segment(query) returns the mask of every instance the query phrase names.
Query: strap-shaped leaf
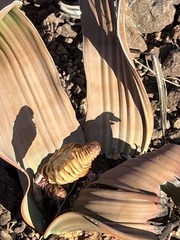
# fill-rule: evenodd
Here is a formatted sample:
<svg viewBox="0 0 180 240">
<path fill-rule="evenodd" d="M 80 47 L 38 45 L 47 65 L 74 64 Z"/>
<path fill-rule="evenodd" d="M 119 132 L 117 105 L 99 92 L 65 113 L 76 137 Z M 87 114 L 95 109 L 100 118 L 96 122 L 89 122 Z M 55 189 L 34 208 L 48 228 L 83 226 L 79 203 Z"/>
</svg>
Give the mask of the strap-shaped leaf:
<svg viewBox="0 0 180 240">
<path fill-rule="evenodd" d="M 84 47 L 84 62 L 87 81 L 87 97 L 88 107 L 85 128 L 85 134 L 87 141 L 94 140 L 99 141 L 102 147 L 102 152 L 107 153 L 112 153 L 113 149 L 128 153 L 133 152 L 137 145 L 141 147 L 142 152 L 147 150 L 151 138 L 153 126 L 153 117 L 151 107 L 143 85 L 132 64 L 130 54 L 125 48 L 126 42 L 123 19 L 124 11 L 123 5 L 125 1 L 119 1 L 118 22 L 118 27 L 123 27 L 117 30 L 117 23 L 116 14 L 114 6 L 114 1 L 105 0 L 105 1 L 94 0 L 80 1 L 82 13 L 82 20 Z"/>
<path fill-rule="evenodd" d="M 26 222 L 43 232 L 43 221 L 40 213 L 33 199 L 30 178 L 32 178 L 42 160 L 51 153 L 60 148 L 63 143 L 75 141 L 80 142 L 84 142 L 84 135 L 80 127 L 69 99 L 63 90 L 59 81 L 57 70 L 45 46 L 36 30 L 30 21 L 15 5 L 19 6 L 19 2 L 16 1 L 0 12 L 0 84 L 0 110 L 1 114 L 0 123 L 0 157 L 25 173 L 21 175 L 21 182 L 25 190 L 25 194 L 21 208 L 23 216 Z"/>
<path fill-rule="evenodd" d="M 180 178 L 180 171 L 179 166 L 180 160 L 179 156 L 180 152 L 180 145 L 168 144 L 155 152 L 144 154 L 135 158 L 132 158 L 117 166 L 107 171 L 100 176 L 99 179 L 92 183 L 80 192 L 79 198 L 75 202 L 74 206 L 77 211 L 99 221 L 115 230 L 125 234 L 128 228 L 128 235 L 129 239 L 135 239 L 139 233 L 139 239 L 149 239 L 149 233 L 154 233 L 154 237 L 150 238 L 151 239 L 155 239 L 155 234 L 160 233 L 160 229 L 154 228 L 152 224 L 150 227 L 148 221 L 167 209 L 163 205 L 163 198 L 160 197 L 160 185 L 161 185 L 168 181 L 175 182 L 175 177 Z M 122 236 L 123 240 L 128 239 L 127 238 Z"/>
<path fill-rule="evenodd" d="M 63 142 L 72 141 L 84 142 L 84 136 L 75 117 L 75 113 L 68 98 L 60 85 L 56 68 L 49 54 L 37 32 L 30 22 L 19 9 L 15 7 L 4 16 L 0 23 L 1 34 L 0 37 L 0 70 L 1 74 L 0 89 L 0 110 L 2 114 L 0 121 L 1 126 L 0 145 L 0 151 L 5 155 L 13 160 L 18 162 L 25 169 L 29 167 L 34 171 L 36 171 L 40 161 L 50 153 L 52 153 L 61 146 Z"/>
<path fill-rule="evenodd" d="M 145 240 L 143 239 L 150 240 L 155 240 L 157 239 L 153 233 L 142 229 L 138 229 L 132 230 L 132 225 L 130 226 L 119 225 L 119 226 L 122 231 L 118 231 L 115 227 L 113 228 L 104 223 L 86 215 L 81 215 L 77 213 L 73 212 L 69 212 L 62 215 L 57 218 L 51 223 L 47 229 L 44 234 L 45 239 L 46 238 L 51 234 L 59 234 L 61 230 L 61 234 L 73 231 L 81 230 L 101 232 L 107 233 L 114 236 L 118 237 L 119 239 L 126 240 Z M 116 227 L 117 223 L 111 223 L 115 225 Z M 152 226 L 148 227 L 152 230 Z M 131 234 L 134 232 L 134 235 Z M 142 238 L 142 234 L 143 232 L 143 236 Z M 147 229 L 147 224 L 146 227 Z"/>
<path fill-rule="evenodd" d="M 76 210 L 81 212 L 82 208 L 83 209 L 82 213 L 93 217 L 92 213 L 93 214 L 98 216 L 97 220 L 107 221 L 110 220 L 114 222 L 118 225 L 119 223 L 122 224 L 131 223 L 135 224 L 142 223 L 146 223 L 147 220 L 154 217 L 157 214 L 164 209 L 159 205 L 156 204 L 161 202 L 159 197 L 153 195 L 142 193 L 123 191 L 118 191 L 118 189 L 103 189 L 103 185 L 101 189 L 91 188 L 87 188 L 83 190 L 83 194 L 80 193 L 80 196 L 78 200 L 75 204 Z"/>
<path fill-rule="evenodd" d="M 160 185 L 167 181 L 171 181 L 175 180 L 175 177 L 180 177 L 179 162 L 180 146 L 173 144 L 168 144 L 163 147 L 153 152 L 141 155 L 135 158 L 130 159 L 119 165 L 115 168 L 108 171 L 101 175 L 101 176 L 97 182 L 107 184 L 113 187 L 124 190 L 129 186 L 132 189 L 141 191 L 145 191 L 156 194 L 160 197 Z M 111 183 L 111 179 L 114 181 Z"/>
</svg>

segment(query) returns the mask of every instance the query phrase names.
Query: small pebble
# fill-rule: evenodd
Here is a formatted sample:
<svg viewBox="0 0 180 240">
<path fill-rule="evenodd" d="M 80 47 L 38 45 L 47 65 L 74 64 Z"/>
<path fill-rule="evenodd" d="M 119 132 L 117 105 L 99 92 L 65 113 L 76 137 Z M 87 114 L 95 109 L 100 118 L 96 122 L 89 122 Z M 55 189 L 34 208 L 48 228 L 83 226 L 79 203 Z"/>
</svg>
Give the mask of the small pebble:
<svg viewBox="0 0 180 240">
<path fill-rule="evenodd" d="M 67 67 L 66 70 L 67 74 L 69 74 L 73 73 L 74 70 L 70 67 Z"/>
<path fill-rule="evenodd" d="M 179 118 L 175 120 L 173 126 L 174 128 L 179 129 L 180 129 L 180 118 Z"/>
</svg>

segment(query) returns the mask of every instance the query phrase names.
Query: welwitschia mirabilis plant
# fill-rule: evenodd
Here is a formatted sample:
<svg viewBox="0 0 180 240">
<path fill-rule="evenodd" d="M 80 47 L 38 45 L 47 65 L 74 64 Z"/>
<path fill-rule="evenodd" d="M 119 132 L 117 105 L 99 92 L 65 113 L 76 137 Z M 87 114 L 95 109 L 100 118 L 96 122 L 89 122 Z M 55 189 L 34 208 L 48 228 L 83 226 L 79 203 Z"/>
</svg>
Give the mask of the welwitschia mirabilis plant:
<svg viewBox="0 0 180 240">
<path fill-rule="evenodd" d="M 88 110 L 85 128 L 85 136 L 76 119 L 74 111 L 59 82 L 57 71 L 54 64 L 37 32 L 31 23 L 19 9 L 16 1 L 1 11 L 0 26 L 0 69 L 1 73 L 0 86 L 0 109 L 3 114 L 0 121 L 1 128 L 0 143 L 0 156 L 21 171 L 21 179 L 24 186 L 25 194 L 22 204 L 21 211 L 26 222 L 44 233 L 43 219 L 33 199 L 30 181 L 44 158 L 57 149 L 64 143 L 74 141 L 83 142 L 87 140 L 98 140 L 102 145 L 102 152 L 111 153 L 113 149 L 129 153 L 135 149 L 135 145 L 140 146 L 143 152 L 147 149 L 151 137 L 153 122 L 151 108 L 144 89 L 135 71 L 125 46 L 124 32 L 117 28 L 116 14 L 113 1 L 82 0 L 81 3 L 84 38 L 84 53 L 85 69 L 87 76 L 87 90 Z M 84 230 L 105 231 L 122 237 L 120 230 L 116 230 L 102 222 L 90 219 L 86 216 L 75 213 L 67 213 L 54 220 L 46 230 L 44 236 L 54 233 L 61 233 L 76 230 Z M 118 21 L 118 27 L 123 19 L 124 10 L 120 7 L 125 1 L 117 1 Z"/>
</svg>

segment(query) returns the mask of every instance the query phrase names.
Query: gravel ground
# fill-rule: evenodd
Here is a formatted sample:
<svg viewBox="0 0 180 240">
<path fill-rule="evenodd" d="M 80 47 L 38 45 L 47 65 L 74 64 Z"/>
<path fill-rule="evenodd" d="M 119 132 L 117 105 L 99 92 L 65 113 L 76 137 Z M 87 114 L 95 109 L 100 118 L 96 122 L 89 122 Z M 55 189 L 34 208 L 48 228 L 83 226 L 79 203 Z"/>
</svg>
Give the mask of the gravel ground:
<svg viewBox="0 0 180 240">
<path fill-rule="evenodd" d="M 77 119 L 82 122 L 85 117 L 87 105 L 86 102 L 86 80 L 83 63 L 82 50 L 82 31 L 79 19 L 73 19 L 68 17 L 60 11 L 58 1 L 37 1 L 29 0 L 29 2 L 24 0 L 22 9 L 29 18 L 34 24 L 46 45 L 58 69 L 60 82 L 68 95 L 76 112 Z M 175 70 L 180 65 L 179 48 L 180 32 L 178 36 L 179 16 L 179 8 L 177 8 L 174 25 L 169 29 L 165 28 L 161 33 L 161 36 L 157 34 L 141 34 L 146 41 L 147 49 L 155 54 L 162 53 L 164 73 L 168 72 L 168 80 L 171 82 L 167 84 L 168 98 L 166 132 L 166 141 L 173 143 L 180 144 L 180 87 L 173 84 L 178 84 L 180 80 L 180 73 L 169 72 L 173 64 Z M 0 240 L 36 240 L 40 239 L 41 235 L 33 229 L 26 225 L 21 217 L 19 210 L 21 201 L 23 195 L 16 171 L 13 167 L 6 164 L 0 159 L 0 236 Z M 149 97 L 154 113 L 154 121 L 155 119 L 154 131 L 149 149 L 152 151 L 162 146 L 162 132 L 160 122 L 160 114 L 158 90 L 156 80 L 152 73 L 148 68 L 147 62 L 151 65 L 151 60 L 140 54 L 136 54 L 136 59 L 135 63 L 138 71 L 142 79 Z M 57 239 L 77 239 L 81 240 L 85 239 L 112 240 L 117 238 L 103 234 L 88 232 L 83 232 L 79 237 L 75 236 L 73 237 L 67 235 L 63 237 L 51 236 L 50 240 Z M 122 162 L 125 158 L 121 157 L 117 162 L 111 159 L 105 161 L 103 156 L 94 163 L 93 168 L 98 168 L 103 172 L 116 165 Z M 175 25 L 176 29 L 172 38 L 168 40 L 167 33 L 173 30 Z M 172 50 L 174 58 L 174 62 L 172 64 Z M 172 39 L 176 40 L 170 45 L 168 41 L 172 42 Z M 74 3 L 78 1 L 70 1 Z"/>
</svg>

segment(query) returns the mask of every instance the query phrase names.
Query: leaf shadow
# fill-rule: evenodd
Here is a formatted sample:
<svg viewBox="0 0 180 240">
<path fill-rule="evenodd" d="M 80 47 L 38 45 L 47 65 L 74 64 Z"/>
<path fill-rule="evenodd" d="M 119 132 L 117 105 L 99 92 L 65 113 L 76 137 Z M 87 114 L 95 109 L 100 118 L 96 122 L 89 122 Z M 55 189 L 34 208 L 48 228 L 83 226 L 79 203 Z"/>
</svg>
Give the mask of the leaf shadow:
<svg viewBox="0 0 180 240">
<path fill-rule="evenodd" d="M 135 154 L 136 149 L 136 145 L 134 149 L 133 149 L 130 144 L 120 139 L 116 138 L 113 137 L 112 130 L 112 125 L 113 125 L 121 121 L 121 119 L 115 116 L 113 113 L 109 112 L 103 112 L 101 115 L 97 116 L 94 120 L 90 120 L 80 126 L 68 136 L 64 139 L 62 145 L 67 144 L 71 142 L 79 142 L 77 138 L 78 134 L 78 132 L 83 130 L 84 132 L 85 138 L 85 142 L 92 141 L 96 141 L 100 143 L 106 139 L 106 143 L 102 149 L 101 150 L 101 154 L 108 151 L 109 153 L 113 153 L 113 152 L 118 150 L 119 149 L 123 149 L 123 151 L 119 153 L 124 153 L 125 148 L 125 152 L 131 154 Z M 39 164 L 38 171 L 42 168 L 43 165 L 48 162 L 48 161 L 53 154 L 54 153 L 50 153 L 42 159 L 41 163 Z M 103 130 L 106 129 L 106 131 Z M 98 135 L 97 133 L 98 130 Z"/>
<path fill-rule="evenodd" d="M 114 150 L 119 150 L 123 149 L 123 152 L 125 149 L 125 152 L 129 153 L 134 154 L 135 149 L 134 149 L 126 142 L 120 139 L 113 137 L 112 130 L 113 125 L 114 125 L 119 122 L 121 122 L 120 118 L 115 116 L 112 112 L 103 112 L 101 115 L 97 116 L 94 120 L 90 120 L 85 123 L 84 131 L 85 133 L 85 139 L 95 140 L 101 144 L 102 141 L 104 143 L 104 139 L 105 139 L 105 143 L 101 151 L 102 153 L 106 152 L 113 153 Z M 98 135 L 97 133 L 98 130 Z"/>
<path fill-rule="evenodd" d="M 23 159 L 28 151 L 28 150 L 32 144 L 35 138 L 37 133 L 36 128 L 36 126 L 33 120 L 34 113 L 31 108 L 25 105 L 26 106 L 21 107 L 21 108 L 14 122 L 13 131 L 12 142 L 12 146 L 13 146 L 16 159 L 16 160 L 20 165 L 21 167 L 25 169 L 24 162 L 23 164 Z"/>
</svg>

